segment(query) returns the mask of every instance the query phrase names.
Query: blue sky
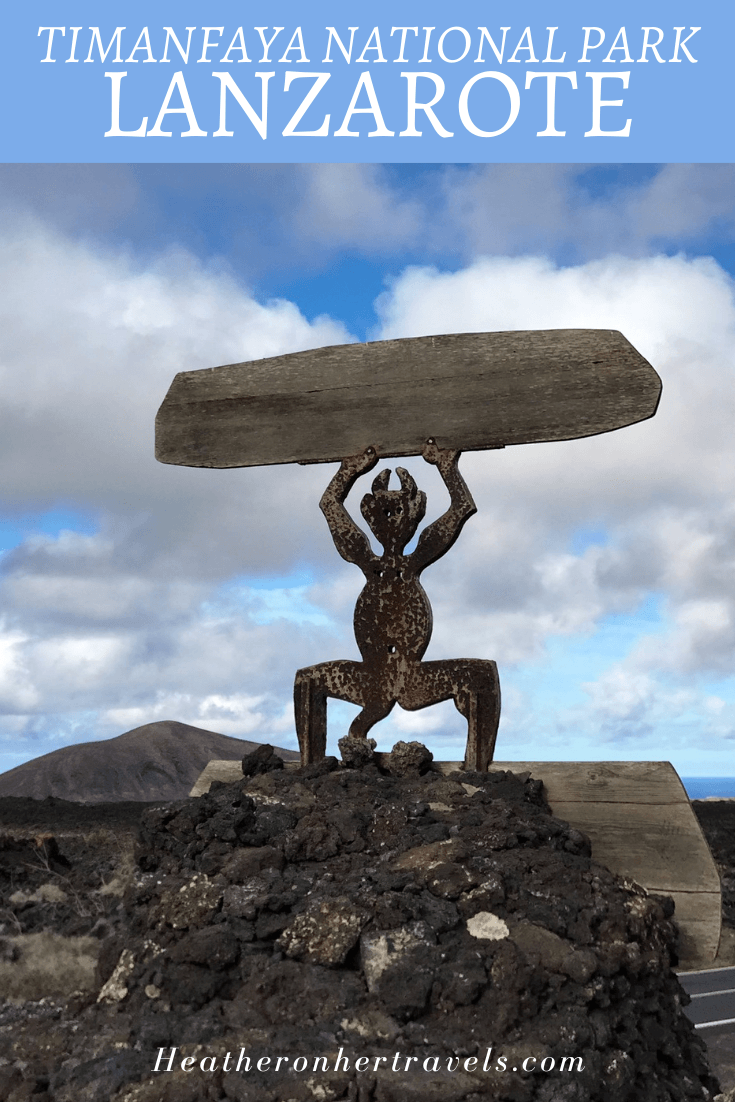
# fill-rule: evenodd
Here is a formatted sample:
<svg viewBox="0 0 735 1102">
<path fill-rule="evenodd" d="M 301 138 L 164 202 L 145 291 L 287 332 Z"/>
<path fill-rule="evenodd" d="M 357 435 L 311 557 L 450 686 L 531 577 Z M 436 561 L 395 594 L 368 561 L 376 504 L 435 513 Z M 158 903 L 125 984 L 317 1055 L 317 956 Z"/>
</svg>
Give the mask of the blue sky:
<svg viewBox="0 0 735 1102">
<path fill-rule="evenodd" d="M 467 454 L 461 466 L 480 508 L 450 555 L 425 573 L 436 625 L 428 657 L 494 657 L 502 677 L 503 713 L 496 755 L 501 760 L 670 759 L 684 776 L 735 774 L 735 446 L 732 439 L 735 350 L 735 169 L 727 165 L 142 165 L 0 165 L 0 257 L 5 285 L 0 332 L 2 486 L 0 494 L 0 770 L 72 742 L 109 737 L 155 719 L 173 718 L 225 733 L 295 747 L 290 698 L 296 668 L 330 658 L 357 657 L 350 621 L 362 575 L 337 557 L 317 505 L 331 466 L 208 471 L 160 466 L 153 459 L 153 417 L 175 372 L 342 342 L 457 331 L 568 327 L 618 327 L 657 368 L 665 388 L 654 420 L 587 440 Z M 418 714 L 396 712 L 372 732 L 383 749 L 399 738 L 421 738 L 440 759 L 461 757 L 464 724 L 450 703 Z M 410 465 L 436 516 L 446 506 L 436 472 L 416 459 Z M 330 705 L 330 745 L 343 734 L 355 709 Z"/>
</svg>

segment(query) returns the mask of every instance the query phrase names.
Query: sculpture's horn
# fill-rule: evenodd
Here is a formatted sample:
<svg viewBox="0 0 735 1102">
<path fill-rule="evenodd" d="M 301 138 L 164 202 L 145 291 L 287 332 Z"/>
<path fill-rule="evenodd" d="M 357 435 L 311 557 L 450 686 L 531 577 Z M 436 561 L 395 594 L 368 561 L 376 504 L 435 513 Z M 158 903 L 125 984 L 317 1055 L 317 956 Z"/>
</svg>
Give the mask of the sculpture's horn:
<svg viewBox="0 0 735 1102">
<path fill-rule="evenodd" d="M 406 469 L 398 467 L 396 471 L 400 481 L 403 493 L 408 492 L 410 498 L 415 498 L 417 494 L 417 487 L 415 481 L 409 472 Z"/>
<path fill-rule="evenodd" d="M 372 485 L 372 492 L 387 491 L 391 473 L 391 469 L 384 469 L 374 478 Z"/>
</svg>

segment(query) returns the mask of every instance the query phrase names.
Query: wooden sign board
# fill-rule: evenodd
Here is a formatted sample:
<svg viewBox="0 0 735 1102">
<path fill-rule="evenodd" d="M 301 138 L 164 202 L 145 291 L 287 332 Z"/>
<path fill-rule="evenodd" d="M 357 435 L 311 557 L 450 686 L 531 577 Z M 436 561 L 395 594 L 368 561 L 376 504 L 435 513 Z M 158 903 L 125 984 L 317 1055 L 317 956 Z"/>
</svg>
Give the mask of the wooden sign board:
<svg viewBox="0 0 735 1102">
<path fill-rule="evenodd" d="M 655 415 L 662 383 L 652 367 L 618 331 L 585 329 L 456 334 L 334 346 L 231 365 L 177 374 L 156 417 L 156 458 L 163 463 L 216 468 L 338 461 L 374 445 L 381 457 L 419 455 L 426 438 L 433 437 L 439 446 L 468 451 L 518 444 L 571 439 L 611 431 Z"/>
</svg>

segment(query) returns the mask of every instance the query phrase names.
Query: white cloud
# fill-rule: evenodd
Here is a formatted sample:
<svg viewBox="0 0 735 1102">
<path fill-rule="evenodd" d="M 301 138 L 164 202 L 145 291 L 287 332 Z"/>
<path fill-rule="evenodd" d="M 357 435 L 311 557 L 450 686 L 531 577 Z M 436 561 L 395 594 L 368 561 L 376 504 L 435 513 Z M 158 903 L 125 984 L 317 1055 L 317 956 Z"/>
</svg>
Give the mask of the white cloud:
<svg viewBox="0 0 735 1102">
<path fill-rule="evenodd" d="M 100 716 L 101 723 L 114 729 L 127 730 L 152 722 L 174 718 L 181 722 L 237 737 L 245 737 L 252 732 L 262 730 L 264 715 L 258 709 L 264 697 L 237 693 L 229 695 L 213 694 L 200 698 L 196 694 L 182 693 L 159 693 L 153 701 L 146 701 L 145 706 L 105 709 Z"/>
<path fill-rule="evenodd" d="M 662 693 L 660 687 L 650 675 L 620 666 L 613 666 L 596 682 L 582 684 L 583 688 L 590 693 L 592 706 L 598 713 L 603 729 L 607 729 L 616 736 L 623 732 L 629 737 L 636 737 L 641 730 L 645 731 L 652 724 L 654 711 L 664 711 L 670 718 L 693 701 L 693 694 L 684 690 L 671 693 Z"/>
<path fill-rule="evenodd" d="M 403 741 L 419 740 L 424 737 L 436 732 L 446 726 L 452 726 L 456 720 L 457 727 L 462 723 L 457 714 L 453 702 L 447 701 L 433 708 L 410 712 L 396 706 L 391 716 L 392 724 L 398 731 L 403 732 Z"/>
<path fill-rule="evenodd" d="M 194 471 L 156 465 L 152 458 L 153 415 L 176 371 L 347 340 L 340 323 L 323 318 L 310 325 L 289 302 L 258 303 L 243 287 L 180 254 L 145 267 L 118 253 L 102 253 L 26 222 L 15 227 L 0 262 L 11 295 L 0 307 L 0 374 L 5 394 L 0 419 L 0 455 L 6 472 L 0 492 L 7 505 L 36 509 L 62 502 L 99 517 L 97 535 L 33 538 L 3 557 L 2 598 L 7 620 L 0 638 L 0 692 L 7 733 L 70 730 L 79 738 L 85 715 L 93 714 L 97 734 L 171 715 L 196 725 L 261 738 L 285 730 L 293 675 L 298 666 L 353 654 L 352 607 L 362 579 L 335 552 L 316 503 L 332 468 Z M 665 381 L 660 411 L 652 421 L 593 439 L 464 455 L 461 466 L 480 508 L 449 557 L 428 570 L 424 580 L 435 611 L 435 640 L 428 656 L 496 658 L 501 672 L 542 658 L 551 637 L 590 638 L 610 613 L 634 614 L 648 594 L 659 594 L 665 610 L 664 626 L 641 632 L 626 661 L 590 684 L 590 705 L 578 721 L 615 738 L 697 710 L 717 691 L 665 686 L 665 677 L 727 676 L 733 667 L 733 560 L 735 308 L 731 281 L 714 263 L 677 257 L 609 258 L 563 269 L 542 258 L 484 258 L 455 273 L 408 268 L 381 299 L 382 337 L 487 329 L 585 327 L 619 328 L 652 362 Z M 417 460 L 412 466 L 436 516 L 443 496 L 436 472 Z M 444 730 L 435 714 L 408 716 L 396 712 L 394 733 Z M 314 576 L 313 584 L 274 582 L 267 590 L 249 589 L 247 575 Z M 600 529 L 601 539 L 577 554 L 571 548 L 577 528 Z M 509 722 L 529 714 L 518 688 L 509 697 Z M 729 738 L 728 706 L 719 717 L 706 705 L 723 741 Z M 223 585 L 237 576 L 237 594 Z"/>
<path fill-rule="evenodd" d="M 298 275 L 323 270 L 339 251 L 371 257 L 400 257 L 405 248 L 426 259 L 450 257 L 463 264 L 480 255 L 546 254 L 571 264 L 618 252 L 636 258 L 658 250 L 732 242 L 735 233 L 734 166 L 703 163 L 644 167 L 649 173 L 641 179 L 637 166 L 577 165 L 484 164 L 465 166 L 429 165 L 400 168 L 375 164 L 243 165 L 178 165 L 0 165 L 0 203 L 11 221 L 30 209 L 71 235 L 129 240 L 139 254 L 150 256 L 163 244 L 190 238 L 202 252 L 254 278 L 274 270 Z M 200 226 L 203 196 L 227 226 Z"/>
<path fill-rule="evenodd" d="M 577 262 L 615 252 L 638 257 L 673 241 L 680 244 L 714 232 L 731 238 L 735 228 L 735 204 L 732 199 L 735 171 L 731 165 L 666 165 L 644 182 L 620 184 L 595 197 L 586 190 L 583 165 L 474 165 L 467 170 L 447 167 L 442 173 L 441 188 L 447 210 L 431 224 L 433 242 L 448 247 L 451 241 L 465 259 L 488 253 L 504 254 L 539 253 L 562 255 Z"/>
<path fill-rule="evenodd" d="M 8 290 L 0 307 L 0 376 L 4 397 L 0 418 L 0 458 L 9 474 L 0 491 L 6 501 L 40 504 L 81 492 L 93 504 L 129 504 L 129 510 L 149 508 L 163 497 L 175 502 L 171 472 L 152 463 L 153 419 L 176 371 L 256 358 L 350 339 L 342 326 L 324 317 L 309 325 L 292 303 L 278 300 L 262 305 L 228 277 L 207 271 L 185 252 L 170 254 L 145 270 L 123 253 L 103 253 L 69 241 L 28 220 L 5 235 L 0 262 L 0 277 Z M 189 486 L 199 496 L 197 480 L 190 478 Z"/>
<path fill-rule="evenodd" d="M 0 629 L 0 709 L 11 716 L 15 716 L 36 708 L 40 702 L 40 695 L 23 660 L 22 647 L 29 637 L 20 631 L 8 629 L 4 623 Z"/>
<path fill-rule="evenodd" d="M 359 248 L 369 254 L 395 253 L 402 246 L 415 244 L 425 226 L 426 212 L 418 201 L 400 196 L 388 183 L 382 166 L 371 164 L 314 164 L 299 166 L 297 170 L 305 186 L 301 201 L 291 213 L 292 228 L 296 237 L 317 242 L 319 247 Z"/>
<path fill-rule="evenodd" d="M 120 707 L 155 711 L 158 692 L 191 695 L 191 721 L 221 718 L 220 727 L 245 733 L 263 716 L 241 702 L 269 697 L 271 712 L 283 709 L 273 690 L 288 691 L 290 654 L 299 650 L 285 625 L 264 628 L 248 615 L 248 603 L 219 619 L 206 612 L 219 584 L 235 572 L 289 570 L 298 557 L 313 558 L 312 533 L 319 545 L 321 519 L 315 505 L 324 471 L 296 468 L 242 472 L 194 471 L 155 464 L 152 453 L 154 415 L 176 371 L 349 340 L 347 331 L 326 317 L 310 325 L 291 302 L 259 303 L 232 279 L 205 270 L 183 252 L 144 268 L 128 256 L 72 242 L 30 220 L 22 220 L 7 232 L 0 258 L 0 272 L 8 292 L 0 307 L 0 373 L 4 398 L 0 414 L 0 452 L 4 473 L 0 496 L 7 508 L 31 512 L 70 505 L 97 517 L 100 531 L 91 537 L 71 532 L 30 538 L 3 556 L 2 599 L 7 621 L 0 637 L 0 692 L 6 732 L 54 728 L 60 719 L 99 709 L 103 728 Z"/>
<path fill-rule="evenodd" d="M 381 299 L 382 337 L 474 330 L 595 327 L 620 329 L 650 361 L 663 378 L 663 396 L 656 418 L 614 433 L 566 443 L 527 446 L 462 457 L 462 466 L 479 508 L 452 554 L 453 566 L 436 598 L 432 586 L 442 564 L 428 571 L 424 581 L 435 606 L 436 642 L 442 654 L 454 653 L 461 638 L 481 657 L 496 657 L 500 665 L 538 658 L 550 636 L 579 633 L 593 637 L 596 623 L 608 613 L 634 612 L 649 592 L 666 597 L 667 629 L 640 643 L 624 689 L 605 688 L 607 701 L 626 701 L 628 727 L 637 722 L 634 704 L 625 694 L 659 669 L 704 675 L 732 672 L 735 658 L 735 550 L 731 501 L 735 496 L 735 450 L 732 433 L 735 410 L 735 307 L 731 280 L 713 262 L 661 257 L 633 260 L 616 257 L 562 270 L 542 258 L 495 258 L 484 258 L 455 273 L 415 267 L 403 273 Z M 580 554 L 569 553 L 571 537 L 576 526 L 603 529 L 606 538 Z"/>
</svg>

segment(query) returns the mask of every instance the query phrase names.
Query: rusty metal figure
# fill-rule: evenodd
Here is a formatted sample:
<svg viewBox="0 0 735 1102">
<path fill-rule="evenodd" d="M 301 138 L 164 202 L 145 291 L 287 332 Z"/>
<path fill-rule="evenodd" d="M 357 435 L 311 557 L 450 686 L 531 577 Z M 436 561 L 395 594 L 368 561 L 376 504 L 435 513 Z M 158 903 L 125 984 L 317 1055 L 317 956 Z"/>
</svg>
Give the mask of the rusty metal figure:
<svg viewBox="0 0 735 1102">
<path fill-rule="evenodd" d="M 439 470 L 450 496 L 450 508 L 422 532 L 412 554 L 403 554 L 426 512 L 426 497 L 405 469 L 397 468 L 401 490 L 388 490 L 391 469 L 384 469 L 373 481 L 372 492 L 362 497 L 361 513 L 384 550 L 380 557 L 373 552 L 368 539 L 345 509 L 344 502 L 359 476 L 373 469 L 380 459 L 374 448 L 343 460 L 319 503 L 340 556 L 361 568 L 367 581 L 358 599 L 354 615 L 355 636 L 363 661 L 336 660 L 301 669 L 296 674 L 294 693 L 296 724 L 303 765 L 323 759 L 326 751 L 327 697 L 345 700 L 363 708 L 350 726 L 350 735 L 366 737 L 371 727 L 390 713 L 396 703 L 411 712 L 452 698 L 469 725 L 465 767 L 485 771 L 492 759 L 500 714 L 500 690 L 496 664 L 492 661 L 467 659 L 421 662 L 432 633 L 432 614 L 428 598 L 419 580 L 422 571 L 449 551 L 476 507 L 458 467 L 459 451 L 438 448 L 433 438 L 423 446 L 423 458 Z"/>
</svg>

